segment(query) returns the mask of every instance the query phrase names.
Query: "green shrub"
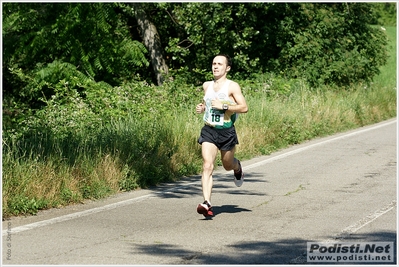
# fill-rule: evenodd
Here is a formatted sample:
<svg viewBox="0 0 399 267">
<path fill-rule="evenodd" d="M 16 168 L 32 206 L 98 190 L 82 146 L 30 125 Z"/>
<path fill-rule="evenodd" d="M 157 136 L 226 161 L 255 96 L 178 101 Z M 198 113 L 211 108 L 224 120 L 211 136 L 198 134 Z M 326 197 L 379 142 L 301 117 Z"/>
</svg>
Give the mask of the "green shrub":
<svg viewBox="0 0 399 267">
<path fill-rule="evenodd" d="M 370 23 L 378 25 L 387 26 L 396 26 L 397 20 L 397 3 L 393 2 L 381 2 L 379 3 L 373 3 L 372 6 L 373 16 L 371 16 L 372 20 Z"/>
<path fill-rule="evenodd" d="M 304 78 L 313 86 L 319 86 L 325 84 L 343 86 L 347 86 L 361 82 L 370 82 L 379 72 L 379 68 L 385 64 L 387 59 L 387 37 L 384 31 L 379 28 L 372 27 L 368 24 L 369 16 L 371 12 L 370 5 L 364 3 L 348 4 L 327 4 L 303 3 L 299 9 L 291 9 L 296 14 L 295 19 L 288 17 L 281 22 L 281 30 L 291 36 L 281 44 L 282 49 L 276 65 L 279 69 L 285 70 L 286 76 Z"/>
</svg>

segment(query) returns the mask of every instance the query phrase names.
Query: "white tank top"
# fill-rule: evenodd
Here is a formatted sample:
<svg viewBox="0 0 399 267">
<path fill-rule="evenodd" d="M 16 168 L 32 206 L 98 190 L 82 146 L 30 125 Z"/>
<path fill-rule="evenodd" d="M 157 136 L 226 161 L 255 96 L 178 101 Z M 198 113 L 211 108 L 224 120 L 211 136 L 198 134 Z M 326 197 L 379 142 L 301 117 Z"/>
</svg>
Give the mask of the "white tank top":
<svg viewBox="0 0 399 267">
<path fill-rule="evenodd" d="M 229 98 L 229 94 L 228 89 L 231 81 L 227 79 L 221 89 L 216 92 L 214 90 L 214 81 L 212 81 L 208 88 L 204 97 L 205 105 L 206 105 L 203 119 L 206 124 L 219 129 L 228 128 L 232 127 L 237 118 L 237 114 L 228 110 L 227 111 L 221 110 L 212 109 L 211 104 L 212 100 L 216 99 L 220 100 L 224 104 L 235 105 L 236 103 Z"/>
</svg>

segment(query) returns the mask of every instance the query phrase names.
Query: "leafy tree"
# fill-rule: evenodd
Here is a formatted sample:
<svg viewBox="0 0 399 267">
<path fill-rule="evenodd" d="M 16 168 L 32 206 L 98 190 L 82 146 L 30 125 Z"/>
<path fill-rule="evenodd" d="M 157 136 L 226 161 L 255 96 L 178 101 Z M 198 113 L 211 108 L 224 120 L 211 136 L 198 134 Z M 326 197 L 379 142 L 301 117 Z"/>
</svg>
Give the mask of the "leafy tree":
<svg viewBox="0 0 399 267">
<path fill-rule="evenodd" d="M 373 15 L 371 19 L 370 23 L 375 24 L 377 24 L 383 26 L 396 26 L 397 18 L 397 3 L 395 2 L 381 2 L 377 3 L 371 3 Z"/>
<path fill-rule="evenodd" d="M 104 82 L 112 85 L 107 89 L 112 91 L 112 86 L 118 85 L 127 80 L 135 79 L 141 73 L 147 74 L 146 68 L 149 64 L 146 56 L 147 52 L 145 46 L 139 41 L 132 39 L 128 25 L 128 17 L 119 9 L 117 4 L 91 3 L 3 3 L 3 127 L 9 127 L 13 124 L 17 124 L 48 103 L 45 99 L 49 99 L 56 94 L 60 95 L 59 89 L 65 90 L 64 95 L 68 95 L 70 90 L 78 90 L 83 97 L 89 83 Z M 59 86 L 60 82 L 64 84 L 69 86 Z"/>
<path fill-rule="evenodd" d="M 343 86 L 361 82 L 369 82 L 379 71 L 379 66 L 386 63 L 386 35 L 380 28 L 370 26 L 375 20 L 376 6 L 369 3 L 221 3 L 192 2 L 128 3 L 11 3 L 3 3 L 3 115 L 15 122 L 50 102 L 40 99 L 49 99 L 63 89 L 76 90 L 82 98 L 91 95 L 90 88 L 98 88 L 92 83 L 103 82 L 110 84 L 106 89 L 112 94 L 115 86 L 134 81 L 155 80 L 160 85 L 168 72 L 177 80 L 198 85 L 209 78 L 211 61 L 215 54 L 226 53 L 233 57 L 233 78 L 245 79 L 262 72 L 282 74 L 288 77 L 302 77 L 313 85 L 332 84 Z"/>
<path fill-rule="evenodd" d="M 265 38 L 260 33 L 265 30 L 264 24 L 257 22 L 268 5 L 260 4 L 201 3 L 193 2 L 188 3 L 163 3 L 159 4 L 160 11 L 156 14 L 157 25 L 161 25 L 160 21 L 170 20 L 172 23 L 166 25 L 164 24 L 158 29 L 162 36 L 170 36 L 164 41 L 165 49 L 167 55 L 169 66 L 174 69 L 178 69 L 186 67 L 191 71 L 197 72 L 201 76 L 204 70 L 209 70 L 213 56 L 220 53 L 226 53 L 231 55 L 234 59 L 235 65 L 233 69 L 235 73 L 246 72 L 260 66 L 259 62 L 261 58 L 265 57 L 264 49 L 259 49 L 262 45 L 262 40 L 259 44 L 259 39 Z M 259 51 L 255 54 L 250 52 L 255 50 Z M 173 29 L 166 26 L 172 25 Z"/>
<path fill-rule="evenodd" d="M 235 64 L 233 73 L 244 78 L 255 72 L 281 72 L 290 77 L 304 77 L 313 85 L 334 83 L 343 86 L 363 81 L 370 81 L 378 72 L 378 67 L 386 63 L 386 38 L 383 32 L 369 25 L 372 14 L 371 5 L 367 3 L 240 3 L 161 3 L 153 8 L 158 9 L 153 18 L 159 26 L 160 35 L 170 37 L 163 40 L 170 68 L 175 69 L 186 68 L 201 75 L 201 70 L 208 69 L 213 55 L 226 52 L 232 56 Z M 164 23 L 168 18 L 172 23 Z"/>
<path fill-rule="evenodd" d="M 312 85 L 325 84 L 336 84 L 340 86 L 346 86 L 353 83 L 370 82 L 375 75 L 379 73 L 379 67 L 385 64 L 387 58 L 386 49 L 387 41 L 385 33 L 381 29 L 371 27 L 368 23 L 371 10 L 369 4 L 360 3 L 321 4 L 305 3 L 304 4 L 292 5 L 287 6 L 290 15 L 282 19 L 280 31 L 285 33 L 286 41 L 279 44 L 281 49 L 279 57 L 275 59 L 276 67 L 283 71 L 290 76 L 306 78 Z"/>
<path fill-rule="evenodd" d="M 74 65 L 81 74 L 94 81 L 103 81 L 116 86 L 122 81 L 131 78 L 144 66 L 149 65 L 146 56 L 146 50 L 143 44 L 135 40 L 131 40 L 125 17 L 120 14 L 114 4 L 90 3 L 3 3 L 3 72 L 4 76 L 3 93 L 27 97 L 26 100 L 35 100 L 43 94 L 52 94 L 52 90 L 47 92 L 46 88 L 40 87 L 35 89 L 29 86 L 30 80 L 35 80 L 38 73 L 42 73 L 38 78 L 50 77 L 52 72 L 58 71 L 49 68 L 50 64 L 56 60 Z M 23 73 L 29 80 L 23 80 L 16 72 Z M 62 77 L 55 77 L 58 81 L 62 79 Z"/>
<path fill-rule="evenodd" d="M 156 27 L 146 14 L 145 7 L 143 3 L 131 3 L 126 5 L 122 4 L 121 5 L 127 13 L 131 13 L 136 18 L 140 34 L 143 41 L 149 52 L 151 61 L 156 78 L 157 84 L 161 86 L 165 78 L 168 74 L 168 67 L 165 62 L 163 50 L 159 35 Z"/>
<path fill-rule="evenodd" d="M 159 73 L 168 73 L 168 68 L 175 70 L 185 69 L 193 73 L 194 80 L 202 80 L 213 56 L 219 53 L 228 53 L 234 58 L 233 74 L 244 77 L 255 72 L 283 72 L 289 76 L 303 76 L 313 83 L 338 83 L 343 85 L 370 79 L 378 72 L 378 66 L 385 63 L 384 40 L 383 33 L 369 26 L 373 14 L 370 3 L 203 3 L 199 2 L 173 3 L 156 3 L 127 4 L 119 3 L 87 3 L 37 4 L 5 3 L 3 10 L 4 63 L 5 89 L 21 87 L 21 81 L 12 74 L 9 69 L 21 68 L 26 71 L 39 69 L 56 59 L 73 64 L 85 75 L 94 80 L 101 80 L 116 86 L 122 80 L 132 79 L 137 74 L 148 79 L 149 56 L 159 85 L 161 81 Z M 148 55 L 143 43 L 150 49 Z M 151 36 L 150 32 L 159 33 Z M 352 59 L 344 61 L 348 56 Z M 343 75 L 351 71 L 350 75 Z"/>
</svg>

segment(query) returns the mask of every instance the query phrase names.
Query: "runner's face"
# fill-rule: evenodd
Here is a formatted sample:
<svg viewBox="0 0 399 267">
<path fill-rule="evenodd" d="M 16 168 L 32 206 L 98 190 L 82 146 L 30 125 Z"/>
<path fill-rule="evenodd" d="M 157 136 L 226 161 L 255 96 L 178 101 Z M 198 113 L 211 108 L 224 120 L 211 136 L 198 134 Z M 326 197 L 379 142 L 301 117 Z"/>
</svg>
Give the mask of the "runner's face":
<svg viewBox="0 0 399 267">
<path fill-rule="evenodd" d="M 212 69 L 214 77 L 217 78 L 221 77 L 226 74 L 230 69 L 229 65 L 228 67 L 227 64 L 227 59 L 223 56 L 216 56 L 213 61 L 212 65 Z"/>
</svg>

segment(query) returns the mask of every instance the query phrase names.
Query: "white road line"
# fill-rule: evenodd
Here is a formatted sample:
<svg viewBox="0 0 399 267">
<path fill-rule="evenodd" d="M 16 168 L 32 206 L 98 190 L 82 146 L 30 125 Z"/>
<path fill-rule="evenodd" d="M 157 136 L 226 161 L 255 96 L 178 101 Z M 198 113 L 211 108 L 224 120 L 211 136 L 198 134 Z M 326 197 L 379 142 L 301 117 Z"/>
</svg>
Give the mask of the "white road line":
<svg viewBox="0 0 399 267">
<path fill-rule="evenodd" d="M 331 243 L 333 244 L 339 242 L 340 240 L 344 240 L 364 227 L 370 223 L 374 221 L 383 215 L 395 208 L 397 204 L 396 200 L 394 200 L 386 206 L 370 214 L 364 218 L 342 230 L 340 233 L 333 237 L 327 240 L 321 241 L 321 243 Z M 307 254 L 306 252 L 301 255 L 295 258 L 290 261 L 290 264 L 303 264 L 307 262 Z"/>
<path fill-rule="evenodd" d="M 39 227 L 46 226 L 57 223 L 77 218 L 82 217 L 104 211 L 109 210 L 128 205 L 133 203 L 142 201 L 145 199 L 156 196 L 155 194 L 151 193 L 146 195 L 118 202 L 100 207 L 95 208 L 83 211 L 70 214 L 57 217 L 50 219 L 37 222 L 17 227 L 11 229 L 12 234 L 20 232 L 34 229 Z M 2 230 L 2 236 L 7 235 L 9 230 Z"/>
<path fill-rule="evenodd" d="M 11 233 L 13 234 L 57 223 L 74 219 L 104 211 L 113 209 L 131 204 L 137 202 L 142 201 L 151 197 L 156 197 L 158 193 L 151 193 L 146 195 L 118 202 L 100 207 L 95 208 L 62 216 L 29 224 L 17 227 L 11 229 Z M 315 147 L 323 145 L 328 143 L 360 134 L 370 131 L 396 123 L 396 119 L 391 121 L 390 121 L 347 134 L 334 138 L 329 139 L 321 142 L 304 147 L 293 150 L 271 158 L 246 166 L 245 167 L 246 170 L 252 169 L 276 160 L 277 160 L 296 154 Z M 194 182 L 180 186 L 164 191 L 164 193 L 169 193 L 182 188 L 191 186 L 200 182 Z M 10 230 L 6 229 L 2 231 L 2 237 L 8 234 Z"/>
<path fill-rule="evenodd" d="M 304 151 L 319 146 L 324 145 L 328 143 L 343 139 L 364 133 L 370 131 L 396 123 L 396 119 L 391 121 L 390 121 L 371 127 L 360 130 L 340 136 L 323 141 L 310 145 L 290 151 L 280 155 L 252 164 L 248 166 L 245 166 L 244 170 L 252 169 L 263 165 L 267 163 L 287 157 Z"/>
<path fill-rule="evenodd" d="M 343 239 L 347 237 L 361 229 L 381 216 L 385 214 L 395 208 L 397 204 L 396 200 L 393 200 L 391 203 L 384 207 L 367 216 L 354 224 L 349 226 L 342 230 L 343 231 L 332 240 L 334 240 Z"/>
</svg>

